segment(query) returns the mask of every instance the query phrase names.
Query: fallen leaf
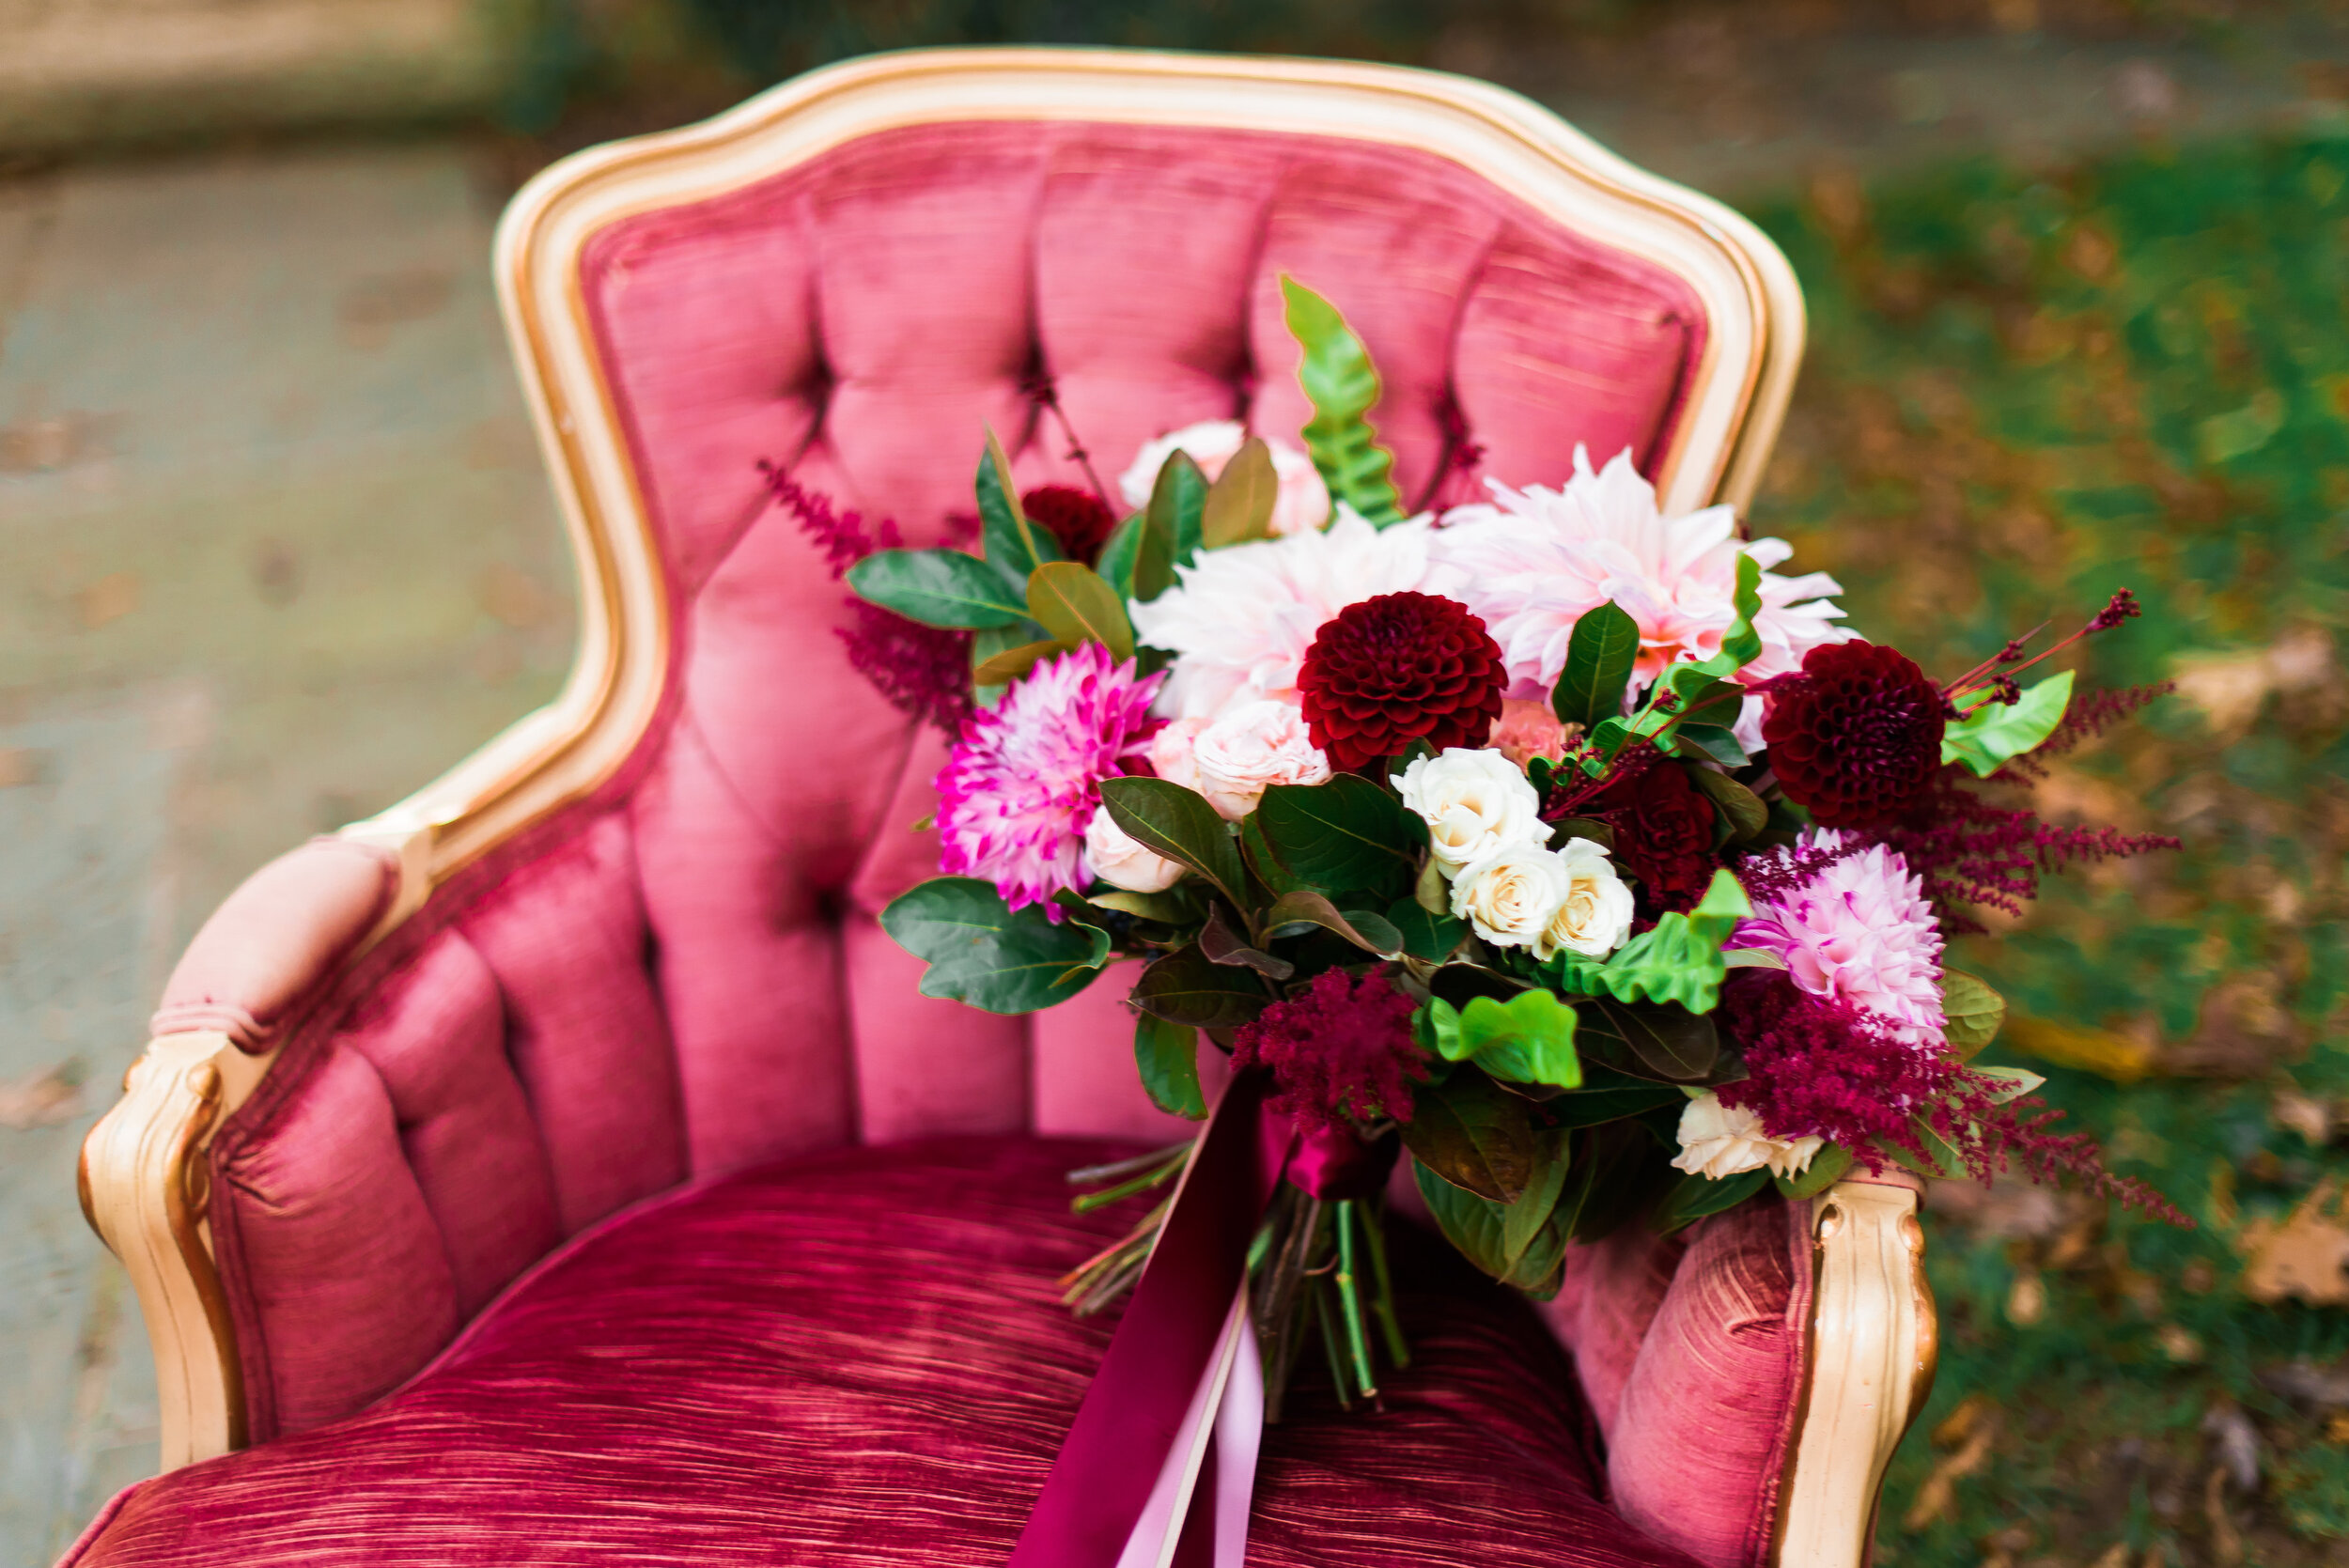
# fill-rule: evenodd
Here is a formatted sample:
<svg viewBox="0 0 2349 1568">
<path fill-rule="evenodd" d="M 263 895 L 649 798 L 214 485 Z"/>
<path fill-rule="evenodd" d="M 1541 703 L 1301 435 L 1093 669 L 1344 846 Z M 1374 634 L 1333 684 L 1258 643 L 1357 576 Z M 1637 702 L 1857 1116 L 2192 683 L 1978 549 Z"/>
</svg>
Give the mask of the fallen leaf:
<svg viewBox="0 0 2349 1568">
<path fill-rule="evenodd" d="M 2060 1064 L 2093 1072 L 2116 1082 L 2130 1083 L 2140 1079 L 2151 1070 L 2156 1054 L 2155 1042 L 2108 1030 L 2026 1017 L 2009 1017 L 2002 1037 L 2008 1046 Z"/>
<path fill-rule="evenodd" d="M 2010 1321 L 2019 1327 L 2029 1327 L 2041 1321 L 2046 1312 L 2046 1296 L 2044 1281 L 2036 1269 L 2024 1269 L 2016 1275 L 2007 1299 L 2004 1312 Z"/>
<path fill-rule="evenodd" d="M 2324 1366 L 2303 1358 L 2256 1370 L 2255 1378 L 2265 1389 L 2307 1409 L 2349 1411 L 2349 1360 Z"/>
<path fill-rule="evenodd" d="M 2204 1489 L 2204 1512 L 2209 1529 L 2211 1560 L 2222 1568 L 2232 1568 L 2243 1559 L 2243 1542 L 2227 1508 L 2223 1493 L 2226 1472 L 2223 1467 L 2213 1469 L 2208 1475 Z"/>
<path fill-rule="evenodd" d="M 21 1131 L 65 1122 L 78 1118 L 83 1110 L 79 1074 L 73 1063 L 65 1063 L 11 1082 L 0 1083 L 0 1126 Z"/>
<path fill-rule="evenodd" d="M 2328 1177 L 2319 1183 L 2282 1223 L 2261 1219 L 2245 1226 L 2239 1244 L 2248 1259 L 2241 1288 L 2249 1298 L 2271 1304 L 2293 1297 L 2316 1305 L 2349 1305 L 2349 1222 L 2344 1222 L 2338 1181 Z"/>
<path fill-rule="evenodd" d="M 1989 1458 L 1996 1435 L 1994 1422 L 1984 1419 L 1957 1450 L 1938 1462 L 1921 1485 L 1903 1522 L 1906 1529 L 1915 1532 L 1950 1514 L 1954 1506 L 1956 1482 L 1982 1470 Z"/>
<path fill-rule="evenodd" d="M 2277 1126 L 2297 1132 L 2311 1147 L 2323 1147 L 2330 1141 L 2334 1126 L 2334 1110 L 2328 1102 L 2312 1098 L 2295 1090 L 2281 1090 L 2271 1098 L 2270 1118 Z"/>
</svg>

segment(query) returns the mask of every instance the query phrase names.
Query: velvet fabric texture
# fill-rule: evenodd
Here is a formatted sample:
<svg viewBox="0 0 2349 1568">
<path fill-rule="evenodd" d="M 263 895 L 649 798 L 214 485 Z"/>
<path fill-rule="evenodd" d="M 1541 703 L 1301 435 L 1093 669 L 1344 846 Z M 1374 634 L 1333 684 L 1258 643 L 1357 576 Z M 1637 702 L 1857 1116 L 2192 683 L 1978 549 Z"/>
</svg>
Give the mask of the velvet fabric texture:
<svg viewBox="0 0 2349 1568">
<path fill-rule="evenodd" d="M 817 549 L 768 499 L 760 459 L 928 545 L 970 502 L 983 422 L 1003 434 L 1022 486 L 1083 478 L 1023 388 L 1047 376 L 1102 473 L 1114 477 L 1146 438 L 1198 419 L 1237 416 L 1292 438 L 1306 418 L 1276 281 L 1285 271 L 1331 297 L 1362 333 L 1386 379 L 1375 419 L 1406 498 L 1467 499 L 1482 473 L 1519 484 L 1562 482 L 1577 442 L 1651 464 L 1707 332 L 1693 294 L 1668 273 L 1557 225 L 1458 166 L 1413 149 L 1328 138 L 1137 126 L 988 122 L 894 129 L 725 194 L 627 217 L 589 241 L 577 282 L 660 556 L 675 641 L 661 710 L 634 753 L 605 785 L 466 867 L 374 948 L 334 974 L 392 894 L 387 858 L 349 845 L 313 846 L 257 875 L 200 936 L 166 1002 L 167 1018 L 249 1018 L 279 1061 L 211 1142 L 210 1222 L 256 1443 L 296 1437 L 354 1416 L 416 1374 L 500 1290 L 566 1239 L 679 1183 L 800 1155 L 935 1135 L 1097 1134 L 1169 1142 L 1189 1129 L 1150 1106 L 1133 1074 L 1121 974 L 1035 1020 L 1003 1019 L 917 994 L 918 966 L 879 929 L 878 909 L 936 866 L 935 838 L 918 833 L 945 743 L 889 707 L 845 661 L 843 594 Z M 1614 1443 L 1608 1464 L 1621 1494 L 1641 1465 L 1747 1510 L 1741 1541 L 1764 1527 L 1774 1480 L 1760 1438 L 1716 1450 L 1619 1408 L 1648 1397 L 1747 1413 L 1756 1433 L 1783 1427 L 1800 1343 L 1755 1328 L 1808 1288 L 1762 1251 L 1696 1251 L 1728 1281 L 1694 1280 L 1674 1247 L 1587 1287 L 1585 1318 L 1613 1317 L 1608 1347 L 1568 1335 Z M 600 1274 L 579 1253 L 532 1291 L 616 1289 L 613 1309 L 666 1281 Z M 294 1450 L 318 1475 L 376 1473 L 333 1453 L 393 1407 Z M 1072 1348 L 1056 1360 L 999 1359 L 1007 1400 L 1040 1368 L 1073 1403 Z M 1686 1359 L 1640 1373 L 1644 1338 L 1659 1324 L 1685 1324 Z M 209 1520 L 196 1495 L 159 1482 L 132 1510 L 162 1530 L 165 1498 Z M 874 1507 L 1017 1509 L 947 1491 Z M 551 1434 L 573 1417 L 513 1406 L 491 1416 Z M 1036 1280 L 1005 1265 L 989 1287 L 1031 1302 Z M 1750 1297 L 1753 1312 L 1712 1325 L 1703 1312 Z M 381 1509 L 427 1506 L 391 1481 Z M 641 1447 L 614 1419 L 601 1441 Z"/>
<path fill-rule="evenodd" d="M 1066 1170 L 1131 1147 L 1015 1138 L 949 1141 L 803 1157 L 684 1188 L 588 1231 L 527 1275 L 412 1382 L 363 1413 L 313 1432 L 144 1482 L 119 1498 L 64 1561 L 70 1568 L 419 1568 L 824 1564 L 848 1568 L 1001 1561 L 1008 1553 L 1114 1324 L 1073 1318 L 1055 1299 L 1050 1281 L 1130 1225 L 1134 1203 L 1081 1218 L 1069 1214 Z M 1260 1568 L 1378 1568 L 1422 1561 L 1499 1568 L 1688 1568 L 1689 1559 L 1621 1522 L 1604 1504 L 1591 1460 L 1588 1418 L 1565 1361 L 1523 1301 L 1473 1275 L 1439 1242 L 1409 1230 L 1398 1238 L 1414 1367 L 1387 1380 L 1384 1414 L 1338 1412 L 1322 1368 L 1307 1360 L 1286 1421 L 1268 1430 L 1249 1560 Z"/>
</svg>

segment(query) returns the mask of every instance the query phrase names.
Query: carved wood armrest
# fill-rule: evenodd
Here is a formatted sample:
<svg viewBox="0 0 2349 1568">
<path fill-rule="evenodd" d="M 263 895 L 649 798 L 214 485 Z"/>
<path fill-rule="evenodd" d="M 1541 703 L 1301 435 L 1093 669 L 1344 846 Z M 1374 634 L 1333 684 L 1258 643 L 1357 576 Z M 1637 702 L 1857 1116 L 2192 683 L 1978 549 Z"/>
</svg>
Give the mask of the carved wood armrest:
<svg viewBox="0 0 2349 1568">
<path fill-rule="evenodd" d="M 246 1053 L 223 1031 L 158 1036 L 125 1075 L 125 1096 L 94 1126 L 83 1144 L 78 1180 L 85 1217 L 129 1272 L 154 1350 L 160 1400 L 162 1467 L 167 1469 L 242 1447 L 246 1441 L 243 1390 L 233 1327 L 213 1262 L 209 1222 L 210 1166 L 205 1150 L 219 1126 L 258 1085 L 275 1056 Z"/>
<path fill-rule="evenodd" d="M 1937 1357 L 1937 1312 L 1923 1269 L 1924 1242 L 1919 1216 L 1922 1183 L 1890 1171 L 1879 1180 L 1841 1182 L 1810 1203 L 1814 1269 L 1804 1398 L 1782 1491 L 1775 1559 L 1778 1568 L 1858 1568 L 1867 1560 L 1882 1480 L 1892 1452 L 1930 1392 Z"/>
</svg>

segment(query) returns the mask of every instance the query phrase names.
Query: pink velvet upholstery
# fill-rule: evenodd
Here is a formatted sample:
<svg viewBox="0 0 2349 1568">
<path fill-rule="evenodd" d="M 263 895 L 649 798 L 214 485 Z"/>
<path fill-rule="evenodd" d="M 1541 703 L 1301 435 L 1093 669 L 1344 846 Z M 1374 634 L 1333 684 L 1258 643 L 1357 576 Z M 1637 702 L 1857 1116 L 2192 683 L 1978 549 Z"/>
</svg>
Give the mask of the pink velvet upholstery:
<svg viewBox="0 0 2349 1568">
<path fill-rule="evenodd" d="M 1107 1134 L 1164 1143 L 1187 1129 L 1150 1106 L 1135 1081 L 1118 978 L 1038 1020 L 1001 1019 L 914 993 L 915 965 L 879 932 L 877 910 L 934 866 L 934 842 L 908 829 L 927 814 L 941 742 L 889 708 L 844 662 L 842 591 L 759 480 L 759 458 L 929 543 L 969 499 L 982 421 L 1003 433 L 1023 484 L 1077 476 L 1019 388 L 1041 369 L 1107 474 L 1164 427 L 1231 414 L 1288 435 L 1304 420 L 1275 280 L 1288 271 L 1332 297 L 1361 330 L 1387 378 L 1377 418 L 1407 496 L 1429 486 L 1450 419 L 1486 451 L 1484 471 L 1520 484 L 1562 479 L 1577 444 L 1653 455 L 1706 333 L 1692 294 L 1675 278 L 1561 228 L 1456 166 L 1409 149 L 1310 137 L 1115 126 L 985 122 L 890 131 L 725 195 L 627 218 L 590 241 L 578 279 L 665 569 L 676 643 L 662 710 L 627 765 L 602 790 L 473 863 L 317 998 L 318 982 L 372 924 L 390 883 L 373 852 L 314 846 L 257 876 L 198 940 L 166 1006 L 246 1007 L 266 1031 L 313 997 L 270 1076 L 212 1142 L 214 1235 L 257 1443 L 348 1419 L 413 1375 L 497 1293 L 565 1238 L 677 1184 L 788 1157 L 940 1134 Z M 1767 1504 L 1791 1344 L 1766 1326 L 1793 1322 L 1808 1277 L 1737 1223 L 1700 1231 L 1688 1262 L 1626 1242 L 1590 1271 L 1569 1326 L 1626 1507 L 1672 1467 L 1749 1525 Z M 371 1414 L 288 1450 L 319 1476 L 382 1473 L 335 1443 L 422 1444 L 464 1358 Z M 1723 1378 L 1717 1401 L 1752 1432 L 1703 1447 L 1645 1404 L 1691 1398 L 1674 1374 Z M 561 1290 L 623 1280 L 583 1253 L 537 1281 L 523 1324 Z M 1072 1401 L 1089 1328 L 1047 1357 L 1051 1387 L 1002 1396 Z M 168 1482 L 126 1504 L 123 1528 L 158 1542 L 171 1534 Z M 1708 1562 L 1751 1561 L 1727 1527 L 1690 1542 Z M 1037 1288 L 1024 1263 L 989 1276 L 1014 1294 Z M 1020 1461 L 1048 1452 L 1039 1404 Z M 996 1525 L 1018 1511 L 1002 1498 L 970 1501 Z M 255 1454 L 215 1473 L 257 1476 L 272 1461 Z"/>
<path fill-rule="evenodd" d="M 799 1157 L 682 1189 L 577 1237 L 490 1309 L 424 1374 L 366 1411 L 322 1429 L 143 1483 L 118 1499 L 65 1560 L 74 1568 L 591 1568 L 595 1565 L 972 1565 L 1003 1561 L 1107 1341 L 1110 1324 L 1068 1315 L 1050 1281 L 1132 1222 L 1131 1207 L 1071 1217 L 1064 1171 L 1119 1148 L 1019 1138 L 933 1142 Z M 1339 1414 L 1317 1365 L 1301 1373 L 1288 1420 L 1268 1430 L 1249 1559 L 1254 1568 L 1390 1568 L 1402 1563 L 1475 1563 L 1481 1568 L 1691 1568 L 1688 1558 L 1622 1522 L 1603 1502 L 1571 1370 L 1522 1301 L 1473 1276 L 1434 1238 L 1404 1236 L 1397 1256 L 1415 1286 L 1401 1297 L 1416 1364 L 1388 1380 L 1383 1416 Z"/>
</svg>

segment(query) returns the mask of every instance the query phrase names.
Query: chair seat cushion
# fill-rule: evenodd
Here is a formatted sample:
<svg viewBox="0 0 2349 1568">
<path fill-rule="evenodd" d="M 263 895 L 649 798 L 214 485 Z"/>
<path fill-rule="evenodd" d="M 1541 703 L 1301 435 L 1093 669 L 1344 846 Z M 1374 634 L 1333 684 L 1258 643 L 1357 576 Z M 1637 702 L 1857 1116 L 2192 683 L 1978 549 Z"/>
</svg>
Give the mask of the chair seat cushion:
<svg viewBox="0 0 2349 1568">
<path fill-rule="evenodd" d="M 244 1568 L 506 1564 L 979 1565 L 1006 1557 L 1107 1343 L 1115 1316 L 1078 1321 L 1057 1303 L 1052 1280 L 1134 1223 L 1146 1198 L 1074 1217 L 1066 1171 L 1130 1150 L 1097 1143 L 1002 1137 L 856 1149 L 783 1161 L 680 1188 L 587 1231 L 521 1278 L 422 1374 L 370 1408 L 337 1423 L 148 1481 L 118 1496 L 65 1561 L 86 1568 L 235 1562 Z M 1389 1379 L 1383 1414 L 1338 1411 L 1324 1369 L 1309 1360 L 1283 1422 L 1268 1430 L 1249 1558 L 1252 1564 L 1688 1565 L 1689 1560 L 1624 1526 L 1603 1502 L 1589 1419 L 1566 1361 L 1523 1302 L 1469 1272 L 1439 1241 L 1414 1234 L 1396 1236 L 1397 1282 L 1415 1362 Z"/>
</svg>

